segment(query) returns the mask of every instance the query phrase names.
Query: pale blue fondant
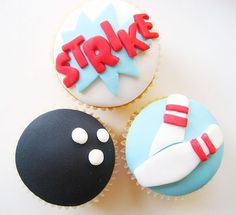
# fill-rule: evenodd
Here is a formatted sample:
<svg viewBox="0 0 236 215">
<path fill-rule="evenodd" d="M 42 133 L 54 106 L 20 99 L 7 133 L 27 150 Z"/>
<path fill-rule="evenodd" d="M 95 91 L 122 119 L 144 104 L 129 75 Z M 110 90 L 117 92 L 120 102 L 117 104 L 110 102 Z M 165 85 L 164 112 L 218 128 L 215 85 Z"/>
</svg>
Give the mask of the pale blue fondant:
<svg viewBox="0 0 236 215">
<path fill-rule="evenodd" d="M 143 162 L 147 159 L 151 144 L 154 138 L 156 133 L 160 126 L 162 122 L 163 116 L 165 109 L 166 99 L 162 99 L 151 104 L 141 111 L 137 116 L 133 122 L 129 130 L 126 142 L 126 158 L 128 165 L 129 169 L 133 172 L 135 168 L 139 166 Z M 217 151 L 214 155 L 210 156 L 206 162 L 200 164 L 194 171 L 181 181 L 166 185 L 155 187 L 150 188 L 152 191 L 171 196 L 177 196 L 187 194 L 192 192 L 200 188 L 204 185 L 213 177 L 220 165 L 223 153 L 223 144 Z M 188 141 L 193 138 L 201 134 L 209 125 L 213 123 L 217 123 L 215 119 L 205 107 L 195 101 L 191 100 L 190 103 L 190 112 L 188 116 L 188 126 L 186 130 L 185 141 Z"/>
<path fill-rule="evenodd" d="M 89 67 L 82 68 L 84 69 L 79 68 L 79 66 L 72 53 L 70 51 L 69 55 L 71 59 L 70 61 L 70 65 L 71 67 L 79 69 L 80 73 L 80 77 L 78 82 L 76 83 L 76 87 L 79 92 L 82 92 L 97 79 L 98 75 L 97 74 L 94 70 Z"/>
<path fill-rule="evenodd" d="M 81 92 L 85 91 L 97 78 L 100 78 L 113 95 L 116 96 L 118 95 L 119 87 L 119 74 L 131 76 L 135 78 L 139 76 L 139 72 L 134 58 L 130 58 L 127 54 L 124 48 L 118 52 L 114 52 L 112 49 L 112 54 L 120 58 L 120 60 L 116 66 L 112 67 L 106 65 L 106 71 L 100 74 L 97 73 L 90 63 L 86 68 L 80 68 L 75 59 L 72 53 L 69 53 L 71 59 L 69 63 L 72 67 L 77 68 L 80 72 L 80 78 L 76 85 L 77 91 Z M 78 36 L 83 35 L 87 39 L 99 35 L 103 36 L 106 38 L 105 34 L 100 26 L 100 23 L 107 20 L 111 23 L 114 30 L 116 32 L 121 29 L 128 30 L 129 25 L 133 22 L 132 14 L 130 19 L 125 23 L 121 26 L 117 23 L 116 16 L 116 12 L 112 4 L 110 4 L 105 8 L 95 20 L 89 19 L 85 13 L 81 13 L 78 19 L 75 29 L 71 31 L 67 31 L 62 33 L 62 37 L 64 44 L 72 40 Z M 137 37 L 142 40 L 146 43 L 150 45 L 152 40 L 145 40 L 137 31 Z"/>
</svg>

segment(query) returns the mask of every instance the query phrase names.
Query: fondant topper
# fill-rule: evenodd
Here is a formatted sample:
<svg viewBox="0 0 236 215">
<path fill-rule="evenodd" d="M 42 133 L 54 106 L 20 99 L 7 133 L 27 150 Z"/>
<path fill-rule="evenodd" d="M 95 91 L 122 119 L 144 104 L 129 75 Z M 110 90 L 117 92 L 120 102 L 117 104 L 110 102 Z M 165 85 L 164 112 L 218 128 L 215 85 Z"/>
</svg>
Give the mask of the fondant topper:
<svg viewBox="0 0 236 215">
<path fill-rule="evenodd" d="M 188 125 L 188 113 L 190 112 L 189 101 L 187 97 L 179 94 L 173 94 L 168 97 L 163 118 L 163 122 L 158 131 L 151 145 L 149 153 L 149 158 L 140 165 L 134 170 L 134 174 L 139 183 L 140 184 L 145 187 L 152 187 L 164 185 L 180 181 L 189 175 L 193 171 L 195 170 L 200 163 L 208 160 L 208 156 L 215 154 L 217 150 L 223 143 L 223 136 L 220 128 L 216 123 L 211 124 L 199 135 L 189 141 L 185 141 L 185 131 Z"/>
<path fill-rule="evenodd" d="M 158 33 L 150 31 L 153 27 L 152 23 L 148 21 L 149 17 L 147 14 L 136 14 L 133 21 L 128 27 L 128 31 L 121 29 L 117 31 L 117 23 L 114 22 L 114 18 L 111 19 L 111 23 L 109 20 L 102 20 L 97 27 L 101 29 L 104 34 L 95 35 L 87 39 L 86 34 L 73 34 L 74 37 L 65 43 L 62 47 L 62 52 L 57 55 L 56 60 L 56 67 L 57 71 L 65 76 L 63 80 L 64 85 L 68 88 L 72 87 L 75 84 L 80 81 L 84 82 L 78 91 L 82 92 L 96 79 L 97 75 L 92 75 L 96 78 L 84 78 L 84 73 L 81 81 L 81 71 L 85 72 L 86 68 L 89 67 L 95 70 L 97 74 L 105 83 L 113 95 L 117 95 L 118 87 L 114 79 L 118 79 L 117 75 L 113 73 L 114 78 L 106 77 L 111 75 L 109 74 L 104 75 L 112 68 L 122 63 L 126 57 L 122 57 L 124 50 L 128 58 L 132 59 L 140 52 L 145 51 L 150 48 L 150 44 L 149 39 L 154 39 L 159 37 Z M 121 73 L 137 77 L 138 75 L 134 68 L 132 72 L 127 72 L 121 71 Z M 81 19 L 88 19 L 84 17 Z M 73 63 L 70 61 L 76 61 Z M 79 66 L 74 66 L 76 64 Z"/>
<path fill-rule="evenodd" d="M 80 111 L 67 109 L 57 109 L 43 114 L 32 121 L 23 132 L 19 140 L 17 145 L 15 158 L 17 170 L 23 182 L 33 193 L 42 199 L 50 203 L 63 206 L 75 206 L 83 204 L 90 201 L 103 191 L 108 184 L 112 176 L 115 163 L 115 150 L 112 138 L 104 126 L 93 116 Z"/>
<path fill-rule="evenodd" d="M 189 141 L 176 144 L 172 145 L 157 153 L 152 156 L 135 169 L 134 174 L 140 184 L 145 187 L 151 187 L 169 184 L 180 181 L 189 175 L 201 162 L 205 162 L 208 158 L 209 155 L 213 155 L 217 150 L 223 143 L 223 136 L 220 127 L 216 124 L 212 124 L 199 136 Z"/>
</svg>

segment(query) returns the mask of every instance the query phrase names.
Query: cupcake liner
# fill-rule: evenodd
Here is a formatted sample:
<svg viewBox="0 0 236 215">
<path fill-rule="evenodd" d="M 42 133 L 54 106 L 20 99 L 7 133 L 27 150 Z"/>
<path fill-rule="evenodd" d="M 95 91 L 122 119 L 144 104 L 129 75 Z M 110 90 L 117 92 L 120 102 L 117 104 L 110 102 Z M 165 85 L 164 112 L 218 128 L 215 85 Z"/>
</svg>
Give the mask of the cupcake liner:
<svg viewBox="0 0 236 215">
<path fill-rule="evenodd" d="M 127 174 L 130 178 L 140 189 L 140 190 L 145 191 L 148 195 L 152 195 L 154 197 L 159 199 L 176 201 L 179 200 L 187 200 L 191 198 L 195 195 L 197 195 L 203 192 L 206 184 L 199 189 L 187 194 L 180 196 L 170 196 L 159 193 L 153 192 L 151 189 L 143 187 L 138 183 L 136 179 L 133 175 L 131 171 L 129 169 L 128 165 L 126 161 L 126 148 L 126 140 L 128 133 L 129 129 L 137 115 L 145 108 L 152 103 L 165 98 L 167 97 L 161 97 L 159 98 L 154 100 L 148 103 L 138 110 L 133 113 L 128 121 L 126 126 L 122 135 L 123 139 L 121 142 L 121 149 L 120 151 L 121 155 L 120 155 L 122 160 L 124 161 L 123 165 L 126 170 Z M 209 180 L 208 184 L 210 182 Z"/>
<path fill-rule="evenodd" d="M 40 114 L 45 113 L 51 110 L 59 109 L 63 109 L 63 108 L 80 111 L 84 112 L 92 116 L 98 120 L 106 129 L 109 133 L 113 141 L 115 152 L 115 162 L 113 171 L 111 177 L 109 181 L 102 191 L 95 197 L 89 201 L 83 204 L 75 206 L 62 206 L 53 204 L 46 201 L 42 199 L 29 190 L 22 180 L 21 179 L 17 170 L 15 162 L 15 154 L 18 141 L 20 136 L 23 132 L 27 126 L 32 120 L 26 120 L 22 121 L 18 134 L 18 138 L 16 138 L 16 144 L 14 145 L 14 149 L 12 149 L 12 161 L 15 177 L 18 182 L 21 186 L 23 190 L 34 198 L 38 200 L 39 202 L 51 207 L 60 208 L 70 209 L 71 208 L 77 208 L 81 207 L 86 208 L 94 206 L 97 203 L 109 192 L 111 187 L 112 187 L 113 183 L 116 179 L 116 175 L 118 174 L 119 170 L 119 165 L 118 161 L 119 157 L 118 148 L 118 143 L 115 135 L 111 128 L 105 123 L 97 116 L 93 113 L 92 113 L 88 110 L 84 109 L 84 107 L 76 108 L 74 103 L 73 105 L 67 106 L 58 106 L 60 107 L 51 106 L 54 108 L 43 108 L 43 111 L 37 114 L 37 115 L 31 113 L 30 115 L 35 115 L 33 119 L 40 115 Z"/>
<path fill-rule="evenodd" d="M 160 44 L 161 36 L 157 37 L 158 43 L 158 56 L 156 68 L 153 75 L 153 78 L 143 91 L 142 93 L 132 100 L 124 104 L 118 106 L 104 107 L 97 106 L 93 105 L 90 105 L 79 100 L 76 96 L 71 93 L 69 89 L 64 86 L 59 78 L 58 74 L 55 68 L 54 51 L 54 42 L 51 51 L 52 49 L 52 63 L 53 61 L 52 67 L 53 71 L 55 71 L 56 78 L 60 83 L 65 94 L 71 98 L 71 101 L 75 102 L 79 106 L 83 106 L 87 108 L 87 109 L 98 110 L 102 110 L 104 111 L 117 109 L 119 108 L 128 106 L 133 104 L 137 101 L 143 98 L 154 85 L 154 84 L 157 80 L 158 72 L 160 64 L 161 58 L 161 48 Z M 63 20 L 74 11 L 85 4 L 87 2 L 84 0 L 83 1 L 79 3 L 77 7 L 76 7 L 70 11 L 65 15 Z M 132 2 L 125 0 L 121 0 L 123 1 L 130 4 L 134 7 L 140 10 L 145 11 L 138 6 Z M 56 41 L 57 32 L 59 32 L 60 26 L 58 26 L 56 31 L 53 36 L 54 40 L 52 41 Z M 155 25 L 155 21 L 151 20 L 157 31 L 159 32 L 159 28 L 158 30 L 156 23 Z"/>
<path fill-rule="evenodd" d="M 61 82 L 60 84 L 64 88 L 62 88 L 65 94 L 71 98 L 73 102 L 77 103 L 78 106 L 83 106 L 87 109 L 95 110 L 110 111 L 116 109 L 118 109 L 124 107 L 128 107 L 128 106 L 133 104 L 144 97 L 154 85 L 157 80 L 157 72 L 155 72 L 155 73 L 152 80 L 149 84 L 140 95 L 135 98 L 131 101 L 125 104 L 119 106 L 109 107 L 103 107 L 95 106 L 84 103 L 76 98 L 76 96 L 74 96 Z M 59 81 L 60 82 L 58 75 L 57 78 Z"/>
</svg>

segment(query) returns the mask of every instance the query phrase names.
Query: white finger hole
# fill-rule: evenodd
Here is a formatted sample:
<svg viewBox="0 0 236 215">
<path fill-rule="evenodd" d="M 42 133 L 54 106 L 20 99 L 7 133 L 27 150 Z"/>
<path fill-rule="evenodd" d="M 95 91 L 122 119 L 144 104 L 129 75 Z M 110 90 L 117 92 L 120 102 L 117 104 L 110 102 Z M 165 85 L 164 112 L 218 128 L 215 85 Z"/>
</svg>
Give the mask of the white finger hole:
<svg viewBox="0 0 236 215">
<path fill-rule="evenodd" d="M 94 149 L 90 151 L 88 157 L 89 161 L 92 165 L 97 166 L 101 164 L 104 160 L 104 155 L 102 151 L 98 149 Z"/>
<path fill-rule="evenodd" d="M 98 129 L 97 132 L 97 137 L 100 142 L 105 143 L 109 140 L 109 134 L 106 129 L 100 128 L 102 129 Z"/>
<path fill-rule="evenodd" d="M 72 132 L 71 136 L 72 136 L 73 141 L 79 144 L 84 144 L 86 143 L 88 139 L 88 135 L 86 131 L 82 128 L 75 128 Z"/>
</svg>

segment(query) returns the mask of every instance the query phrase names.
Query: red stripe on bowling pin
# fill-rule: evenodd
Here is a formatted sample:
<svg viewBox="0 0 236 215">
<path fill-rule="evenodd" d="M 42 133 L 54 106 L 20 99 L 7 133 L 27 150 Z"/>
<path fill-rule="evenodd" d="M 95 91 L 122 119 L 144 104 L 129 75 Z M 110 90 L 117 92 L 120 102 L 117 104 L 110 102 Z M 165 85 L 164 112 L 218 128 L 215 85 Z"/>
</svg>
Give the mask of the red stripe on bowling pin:
<svg viewBox="0 0 236 215">
<path fill-rule="evenodd" d="M 193 149 L 203 163 L 205 161 L 208 159 L 207 155 L 206 155 L 197 139 L 192 139 L 190 142 L 192 146 Z"/>
<path fill-rule="evenodd" d="M 210 153 L 210 154 L 214 154 L 216 151 L 216 149 L 214 145 L 207 134 L 205 132 L 201 137 L 202 141 L 203 140 L 207 147 Z"/>
<path fill-rule="evenodd" d="M 170 114 L 164 114 L 164 121 L 165 123 L 174 125 L 182 127 L 187 127 L 188 119 L 183 117 L 178 116 Z"/>
<path fill-rule="evenodd" d="M 166 106 L 166 110 L 170 111 L 174 111 L 183 113 L 188 114 L 189 110 L 189 108 L 185 106 L 172 104 L 167 104 Z"/>
<path fill-rule="evenodd" d="M 204 162 L 205 161 L 208 159 L 206 154 L 202 148 L 202 146 L 200 144 L 197 139 L 194 139 L 190 141 L 193 148 L 196 153 L 200 159 L 200 160 Z M 216 148 L 212 142 L 207 134 L 208 133 L 203 133 L 201 137 L 201 138 L 207 147 L 209 151 L 210 154 L 214 154 L 216 152 Z"/>
</svg>

